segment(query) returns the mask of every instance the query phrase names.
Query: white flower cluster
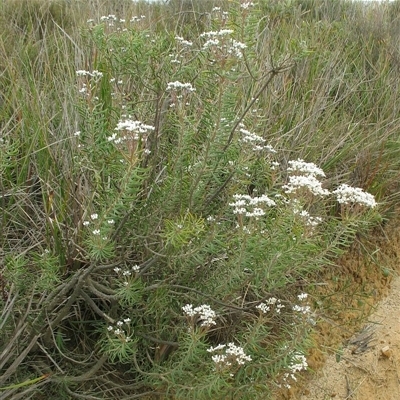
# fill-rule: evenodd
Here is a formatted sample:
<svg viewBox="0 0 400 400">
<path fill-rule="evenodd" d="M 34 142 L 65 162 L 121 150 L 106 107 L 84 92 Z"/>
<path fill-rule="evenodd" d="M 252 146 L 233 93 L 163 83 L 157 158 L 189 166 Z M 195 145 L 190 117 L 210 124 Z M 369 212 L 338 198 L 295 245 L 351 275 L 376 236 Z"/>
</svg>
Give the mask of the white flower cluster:
<svg viewBox="0 0 400 400">
<path fill-rule="evenodd" d="M 263 302 L 256 306 L 256 308 L 260 310 L 264 314 L 270 311 L 271 310 L 271 306 L 274 306 L 276 313 L 280 314 L 281 310 L 282 309 L 286 307 L 281 303 L 281 300 L 274 297 L 270 297 L 266 302 L 266 303 Z"/>
<path fill-rule="evenodd" d="M 103 75 L 103 73 L 97 70 L 93 70 L 92 72 L 84 70 L 77 70 L 76 73 L 77 76 L 88 76 L 92 77 L 96 79 L 100 79 Z"/>
<path fill-rule="evenodd" d="M 97 213 L 94 213 L 90 215 L 90 217 L 91 221 L 95 221 L 98 220 L 99 217 Z M 116 222 L 112 219 L 108 219 L 110 220 L 107 220 L 107 224 L 112 225 Z M 83 226 L 88 226 L 92 223 L 91 222 L 87 220 L 83 222 Z"/>
<path fill-rule="evenodd" d="M 100 21 L 105 22 L 111 22 L 109 23 L 117 22 L 118 20 L 118 19 L 115 14 L 110 14 L 107 16 L 102 16 L 100 17 Z"/>
<path fill-rule="evenodd" d="M 135 265 L 130 268 L 124 268 L 116 267 L 113 269 L 115 273 L 116 273 L 125 280 L 123 283 L 124 286 L 128 286 L 130 277 L 134 274 L 136 274 L 140 271 L 140 267 L 139 265 Z"/>
<path fill-rule="evenodd" d="M 369 193 L 365 192 L 360 188 L 355 188 L 350 186 L 346 184 L 341 184 L 335 191 L 331 192 L 337 196 L 337 201 L 341 204 L 350 204 L 354 203 L 372 208 L 376 207 L 377 204 L 375 200 L 374 196 Z"/>
<path fill-rule="evenodd" d="M 206 38 L 211 38 L 222 37 L 231 35 L 234 31 L 230 29 L 222 29 L 218 31 L 211 31 L 205 32 L 200 35 L 201 38 L 205 37 Z"/>
<path fill-rule="evenodd" d="M 247 362 L 249 362 L 252 360 L 251 356 L 245 354 L 244 350 L 241 346 L 237 346 L 233 343 L 227 343 L 229 345 L 221 344 L 215 347 L 210 347 L 207 351 L 211 353 L 220 352 L 212 356 L 212 361 L 220 367 L 231 366 L 235 363 L 239 365 L 243 365 Z M 221 350 L 224 350 L 224 354 L 221 354 Z"/>
<path fill-rule="evenodd" d="M 252 2 L 247 1 L 248 2 L 246 2 L 241 3 L 240 7 L 243 9 L 247 10 L 248 9 L 251 7 L 254 7 L 255 4 Z"/>
<path fill-rule="evenodd" d="M 120 85 L 121 84 L 123 84 L 123 80 L 121 80 L 121 79 L 117 81 L 116 78 L 112 78 L 108 81 L 111 83 L 116 83 Z"/>
<path fill-rule="evenodd" d="M 266 150 L 272 153 L 276 153 L 276 150 L 270 145 L 265 145 L 266 140 L 260 136 L 253 133 L 242 127 L 239 130 L 242 135 L 242 136 L 239 140 L 240 142 L 245 143 L 251 144 L 254 151 L 259 151 Z"/>
<path fill-rule="evenodd" d="M 194 44 L 190 41 L 185 40 L 184 38 L 179 36 L 175 36 L 175 40 L 181 44 L 181 45 L 189 47 L 193 45 Z"/>
<path fill-rule="evenodd" d="M 247 45 L 241 42 L 231 39 L 227 46 L 226 45 L 227 52 L 228 54 L 232 54 L 238 58 L 242 58 L 243 56 L 243 50 L 247 48 Z"/>
<path fill-rule="evenodd" d="M 310 215 L 308 211 L 304 210 L 299 210 L 295 208 L 293 211 L 294 214 L 297 215 L 304 221 L 305 225 L 312 228 L 317 226 L 318 225 L 322 222 L 322 218 L 320 217 L 314 217 Z"/>
<path fill-rule="evenodd" d="M 221 7 L 215 7 L 210 11 L 214 14 L 218 14 L 220 15 L 222 20 L 227 20 L 229 16 L 229 13 L 225 11 L 222 10 Z M 214 15 L 213 18 L 218 17 L 218 15 Z"/>
<path fill-rule="evenodd" d="M 261 313 L 266 313 L 270 311 L 270 307 L 268 306 L 267 305 L 267 304 L 262 302 L 261 304 L 260 302 L 260 304 L 256 306 L 256 308 L 261 310 L 263 312 Z"/>
<path fill-rule="evenodd" d="M 193 310 L 193 304 L 186 304 L 186 305 L 182 307 L 182 309 L 187 316 L 190 317 L 197 317 L 200 322 L 201 320 L 200 326 L 205 327 L 209 327 L 213 325 L 216 325 L 215 318 L 216 320 L 216 313 L 212 310 L 210 306 L 205 304 L 194 308 Z"/>
<path fill-rule="evenodd" d="M 284 386 L 289 389 L 290 389 L 291 386 L 287 381 L 289 377 L 293 379 L 294 381 L 298 381 L 295 375 L 296 372 L 301 372 L 299 371 L 307 370 L 308 366 L 308 364 L 305 356 L 298 352 L 292 355 L 290 364 L 288 365 L 289 372 L 283 375 L 283 379 L 285 382 Z"/>
<path fill-rule="evenodd" d="M 292 358 L 292 362 L 290 363 L 289 368 L 291 371 L 291 373 L 299 372 L 308 368 L 308 364 L 306 358 L 303 354 L 299 353 L 294 353 Z"/>
<path fill-rule="evenodd" d="M 325 174 L 323 170 L 315 165 L 314 163 L 308 163 L 301 159 L 296 159 L 298 160 L 292 160 L 288 162 L 289 166 L 287 169 L 288 172 L 298 172 L 302 173 L 306 175 L 319 176 L 325 177 Z"/>
<path fill-rule="evenodd" d="M 324 171 L 313 163 L 308 163 L 301 159 L 296 160 L 292 160 L 288 162 L 289 166 L 287 170 L 290 174 L 288 184 L 282 186 L 286 193 L 289 194 L 295 192 L 299 189 L 306 188 L 309 190 L 315 195 L 325 196 L 331 194 L 329 191 L 322 188 L 322 184 L 318 179 L 318 177 L 325 177 Z M 337 200 L 340 204 L 356 204 L 372 208 L 376 207 L 377 203 L 373 195 L 362 190 L 364 189 L 352 187 L 346 184 L 342 184 L 331 193 L 336 196 Z M 321 221 L 317 218 L 310 217 L 306 211 L 301 211 L 298 214 L 306 219 L 309 225 L 314 226 L 316 225 Z"/>
<path fill-rule="evenodd" d="M 127 140 L 138 140 L 142 136 L 147 133 L 155 129 L 153 126 L 144 124 L 139 121 L 128 119 L 119 121 L 115 130 L 120 131 L 129 132 L 130 135 L 120 136 L 116 133 L 114 133 L 106 139 L 110 142 L 112 142 L 115 144 L 119 144 Z"/>
<path fill-rule="evenodd" d="M 311 313 L 311 309 L 310 306 L 305 306 L 295 305 L 292 307 L 293 311 L 298 312 L 305 315 Z"/>
<path fill-rule="evenodd" d="M 235 214 L 244 215 L 248 217 L 254 217 L 257 219 L 261 216 L 265 215 L 265 212 L 261 205 L 271 207 L 276 205 L 276 203 L 266 195 L 264 195 L 257 197 L 252 197 L 248 195 L 235 194 L 233 197 L 236 201 L 233 203 L 229 203 L 229 206 L 234 207 L 233 213 Z"/>
<path fill-rule="evenodd" d="M 231 35 L 234 31 L 230 29 L 222 29 L 218 31 L 213 31 L 205 32 L 200 35 L 201 38 L 207 38 L 207 40 L 203 46 L 203 50 L 206 50 L 210 48 L 217 48 L 226 51 L 227 54 L 236 56 L 238 59 L 243 57 L 242 51 L 248 46 L 241 42 L 235 40 L 231 38 L 225 38 Z"/>
<path fill-rule="evenodd" d="M 90 96 L 90 93 L 93 87 L 92 85 L 96 84 L 103 76 L 103 73 L 97 70 L 93 70 L 92 72 L 84 70 L 77 70 L 75 74 L 79 77 L 87 77 L 92 80 L 91 81 L 89 85 L 86 83 L 81 82 L 80 84 L 79 93 L 85 96 Z M 98 97 L 93 97 L 93 100 L 98 100 Z"/>
<path fill-rule="evenodd" d="M 100 236 L 101 234 L 101 222 L 97 221 L 99 219 L 99 215 L 96 213 L 92 213 L 90 216 L 90 220 L 87 220 L 83 221 L 82 225 L 86 227 L 91 226 L 89 225 L 94 224 L 93 228 L 92 229 L 92 234 L 95 236 Z M 114 224 L 114 220 L 110 219 L 111 220 L 107 220 L 107 224 L 110 225 Z M 102 240 L 106 240 L 109 238 L 106 236 L 102 236 L 101 238 Z M 105 229 L 103 230 L 107 231 L 109 230 Z"/>
<path fill-rule="evenodd" d="M 289 176 L 289 181 L 287 185 L 283 185 L 283 189 L 285 189 L 285 193 L 289 194 L 297 191 L 298 189 L 305 188 L 309 189 L 314 195 L 319 195 L 324 196 L 329 195 L 329 191 L 322 188 L 322 184 L 315 176 L 309 175 L 296 175 L 292 176 Z"/>
<path fill-rule="evenodd" d="M 132 23 L 136 22 L 140 22 L 142 20 L 146 18 L 146 16 L 144 15 L 139 16 L 141 17 L 137 16 L 133 16 L 130 21 Z"/>
<path fill-rule="evenodd" d="M 193 92 L 197 90 L 190 84 L 192 83 L 184 83 L 177 81 L 173 82 L 168 82 L 166 90 L 168 91 L 175 90 L 184 90 L 188 92 Z"/>
<path fill-rule="evenodd" d="M 116 323 L 116 327 L 111 325 L 108 326 L 107 330 L 115 335 L 126 343 L 132 340 L 131 339 L 131 338 L 123 328 L 124 324 L 129 330 L 129 324 L 131 321 L 130 317 L 125 319 L 122 320 L 124 321 L 117 321 Z"/>
<path fill-rule="evenodd" d="M 304 303 L 309 295 L 306 293 L 302 293 L 297 296 L 299 301 L 303 303 L 302 305 L 296 304 L 292 306 L 292 310 L 296 313 L 300 314 L 301 319 L 304 321 L 304 317 L 306 317 L 306 319 L 305 319 L 308 323 L 312 325 L 316 325 L 316 322 L 310 306 Z"/>
<path fill-rule="evenodd" d="M 287 171 L 295 174 L 289 176 L 289 180 L 288 184 L 282 186 L 284 190 L 285 188 L 285 193 L 289 194 L 295 192 L 299 189 L 306 188 L 312 192 L 315 195 L 325 196 L 330 194 L 328 190 L 322 188 L 322 184 L 317 178 L 318 175 L 324 177 L 325 175 L 323 171 L 313 163 L 309 163 L 305 162 L 301 159 L 295 160 L 289 161 L 289 166 Z M 302 175 L 298 175 L 299 172 Z"/>
<path fill-rule="evenodd" d="M 297 296 L 300 301 L 306 300 L 308 298 L 308 294 L 303 292 L 304 293 L 302 293 Z"/>
<path fill-rule="evenodd" d="M 153 131 L 155 128 L 152 126 L 144 124 L 143 123 L 139 121 L 135 121 L 128 119 L 129 120 L 119 121 L 115 130 L 119 131 L 122 130 L 132 132 L 142 133 L 146 133 L 149 131 Z"/>
<path fill-rule="evenodd" d="M 124 23 L 127 21 L 123 18 L 119 18 L 115 15 L 114 14 L 110 14 L 108 15 L 103 15 L 100 19 L 101 22 L 107 22 L 108 24 L 108 26 L 114 26 L 115 23 Z"/>
</svg>

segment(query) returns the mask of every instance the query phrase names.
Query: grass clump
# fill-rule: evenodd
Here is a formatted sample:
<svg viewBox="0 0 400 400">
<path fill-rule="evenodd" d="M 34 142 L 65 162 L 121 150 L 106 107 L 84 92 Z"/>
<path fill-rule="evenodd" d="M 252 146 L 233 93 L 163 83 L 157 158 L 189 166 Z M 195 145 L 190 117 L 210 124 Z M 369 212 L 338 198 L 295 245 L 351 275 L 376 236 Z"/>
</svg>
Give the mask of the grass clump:
<svg viewBox="0 0 400 400">
<path fill-rule="evenodd" d="M 0 84 L 8 89 L 1 105 L 1 210 L 3 262 L 1 271 L 2 307 L 1 325 L 2 345 L 0 384 L 6 398 L 38 398 L 42 395 L 101 398 L 266 398 L 282 387 L 290 387 L 298 372 L 307 368 L 306 354 L 310 335 L 318 319 L 318 299 L 310 296 L 316 274 L 330 265 L 351 245 L 357 233 L 364 232 L 381 220 L 381 214 L 395 198 L 398 156 L 398 95 L 390 42 L 378 53 L 374 37 L 366 36 L 339 49 L 344 33 L 351 35 L 355 26 L 346 19 L 331 22 L 327 2 L 318 14 L 305 11 L 306 2 L 267 2 L 258 4 L 230 2 L 223 7 L 190 8 L 190 18 L 182 25 L 171 17 L 185 18 L 187 4 L 154 5 L 120 3 L 125 15 L 105 14 L 78 3 L 73 6 L 74 24 L 60 25 L 52 5 L 41 3 L 20 15 L 29 22 L 27 34 L 39 35 L 41 52 L 31 54 L 28 41 L 20 40 L 11 52 L 5 41 L 17 24 L 11 19 L 1 44 L 6 69 Z M 360 18 L 362 9 L 355 6 L 351 18 Z M 45 15 L 33 29 L 33 15 Z M 82 18 L 83 9 L 94 13 Z"/>
</svg>

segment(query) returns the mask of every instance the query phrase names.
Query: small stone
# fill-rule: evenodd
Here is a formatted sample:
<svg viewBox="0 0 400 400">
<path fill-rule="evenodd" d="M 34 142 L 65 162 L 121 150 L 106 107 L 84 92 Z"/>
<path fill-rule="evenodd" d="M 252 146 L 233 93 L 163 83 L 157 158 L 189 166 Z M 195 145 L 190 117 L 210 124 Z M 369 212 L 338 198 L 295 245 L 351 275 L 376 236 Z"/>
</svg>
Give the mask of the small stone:
<svg viewBox="0 0 400 400">
<path fill-rule="evenodd" d="M 381 353 L 384 357 L 389 358 L 391 357 L 392 353 L 392 352 L 389 346 L 383 346 L 385 347 L 381 348 Z"/>
</svg>

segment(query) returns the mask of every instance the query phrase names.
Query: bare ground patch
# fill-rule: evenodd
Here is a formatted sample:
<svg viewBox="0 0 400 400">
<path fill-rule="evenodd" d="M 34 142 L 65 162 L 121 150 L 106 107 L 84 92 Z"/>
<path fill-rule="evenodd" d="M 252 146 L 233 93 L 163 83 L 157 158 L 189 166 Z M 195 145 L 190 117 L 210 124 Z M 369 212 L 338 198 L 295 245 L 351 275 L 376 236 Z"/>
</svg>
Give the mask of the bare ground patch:
<svg viewBox="0 0 400 400">
<path fill-rule="evenodd" d="M 298 378 L 298 383 L 289 390 L 279 394 L 278 399 L 311 400 L 396 400 L 400 399 L 400 249 L 400 232 L 398 228 L 398 219 L 394 218 L 384 229 L 377 231 L 366 240 L 360 240 L 338 263 L 337 268 L 332 268 L 320 280 L 315 287 L 315 297 L 323 299 L 316 307 L 320 306 L 320 322 L 312 339 L 314 344 L 307 357 L 311 372 Z"/>
</svg>

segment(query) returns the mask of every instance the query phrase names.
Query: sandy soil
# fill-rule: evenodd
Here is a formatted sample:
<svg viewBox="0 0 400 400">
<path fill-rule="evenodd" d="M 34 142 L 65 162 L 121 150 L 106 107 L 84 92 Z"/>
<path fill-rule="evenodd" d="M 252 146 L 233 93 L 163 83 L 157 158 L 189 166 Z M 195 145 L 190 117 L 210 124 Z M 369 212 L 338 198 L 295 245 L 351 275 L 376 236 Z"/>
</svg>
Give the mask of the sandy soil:
<svg viewBox="0 0 400 400">
<path fill-rule="evenodd" d="M 326 325 L 322 324 L 317 335 L 315 348 L 309 355 L 309 365 L 316 371 L 300 377 L 298 386 L 285 396 L 287 400 L 400 400 L 400 241 L 399 218 L 397 217 L 383 230 L 359 248 L 355 248 L 338 265 L 341 272 L 335 284 L 335 275 L 325 276 L 327 300 L 332 303 L 331 310 L 339 310 L 336 314 L 328 315 Z M 365 250 L 361 256 L 361 247 Z"/>
<path fill-rule="evenodd" d="M 301 400 L 325 400 L 329 399 L 338 400 L 346 399 L 359 400 L 400 400 L 400 277 L 392 281 L 390 293 L 385 299 L 381 301 L 375 312 L 369 317 L 368 321 L 361 330 L 351 337 L 343 351 L 329 356 L 325 365 L 297 398 Z"/>
</svg>

